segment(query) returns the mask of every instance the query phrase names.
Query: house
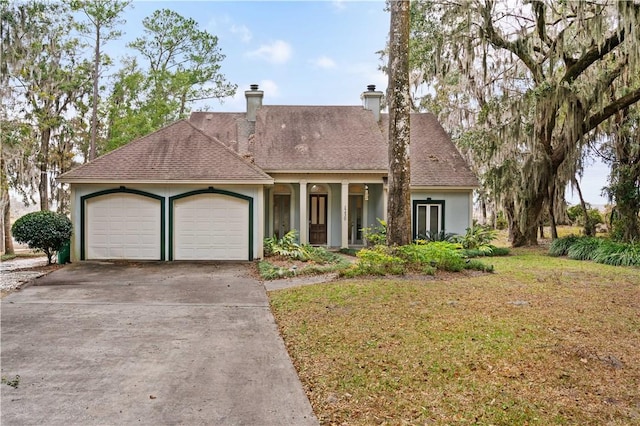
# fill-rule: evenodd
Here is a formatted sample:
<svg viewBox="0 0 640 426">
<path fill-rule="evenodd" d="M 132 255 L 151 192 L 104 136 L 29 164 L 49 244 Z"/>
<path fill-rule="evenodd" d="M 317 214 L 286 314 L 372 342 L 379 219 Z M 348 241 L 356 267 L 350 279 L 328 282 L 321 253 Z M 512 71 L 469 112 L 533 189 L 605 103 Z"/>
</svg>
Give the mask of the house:
<svg viewBox="0 0 640 426">
<path fill-rule="evenodd" d="M 298 230 L 300 242 L 331 247 L 356 247 L 364 244 L 362 228 L 378 224 L 376 218 L 385 219 L 387 198 L 388 115 L 381 113 L 382 93 L 370 85 L 363 94 L 363 106 L 263 106 L 263 92 L 254 84 L 246 93 L 247 110 L 242 113 L 194 112 L 188 120 L 181 120 L 59 176 L 59 181 L 71 185 L 71 216 L 74 227 L 71 260 L 110 259 L 184 260 L 253 260 L 263 257 L 262 240 L 269 236 L 281 236 L 292 229 Z M 411 115 L 411 179 L 412 229 L 414 237 L 441 232 L 463 233 L 472 223 L 472 194 L 479 182 L 432 113 Z"/>
</svg>

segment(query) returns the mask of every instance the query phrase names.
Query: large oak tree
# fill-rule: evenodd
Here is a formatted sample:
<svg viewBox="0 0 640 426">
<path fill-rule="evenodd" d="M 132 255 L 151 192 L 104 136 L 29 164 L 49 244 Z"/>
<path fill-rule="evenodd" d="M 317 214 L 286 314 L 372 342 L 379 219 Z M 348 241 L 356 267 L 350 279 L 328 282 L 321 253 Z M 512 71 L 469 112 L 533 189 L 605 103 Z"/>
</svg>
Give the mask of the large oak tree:
<svg viewBox="0 0 640 426">
<path fill-rule="evenodd" d="M 547 210 L 552 220 L 567 184 L 573 180 L 580 167 L 587 142 L 607 133 L 605 123 L 640 99 L 640 85 L 637 77 L 626 86 L 619 83 L 626 76 L 640 75 L 640 4 L 631 1 L 603 0 L 586 2 L 539 0 L 511 2 L 487 0 L 443 1 L 413 1 L 412 28 L 412 68 L 430 88 L 421 105 L 437 113 L 472 160 L 483 181 L 485 194 L 501 204 L 509 221 L 511 242 L 515 246 L 537 244 L 537 226 Z"/>
</svg>

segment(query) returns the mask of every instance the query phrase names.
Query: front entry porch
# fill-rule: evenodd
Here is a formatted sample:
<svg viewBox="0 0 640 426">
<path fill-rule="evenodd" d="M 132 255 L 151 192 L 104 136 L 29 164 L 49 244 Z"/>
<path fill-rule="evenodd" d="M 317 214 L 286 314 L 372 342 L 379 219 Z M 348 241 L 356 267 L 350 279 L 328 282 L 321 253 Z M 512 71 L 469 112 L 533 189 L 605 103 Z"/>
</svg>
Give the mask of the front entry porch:
<svg viewBox="0 0 640 426">
<path fill-rule="evenodd" d="M 381 178 L 376 178 L 377 182 L 370 180 L 348 181 L 306 180 L 302 179 L 294 182 L 279 182 L 269 189 L 266 198 L 268 202 L 265 220 L 265 227 L 268 236 L 280 238 L 292 229 L 298 230 L 300 243 L 337 248 L 360 247 L 365 244 L 363 229 L 377 224 L 377 218 L 384 219 L 386 210 L 385 190 Z"/>
</svg>

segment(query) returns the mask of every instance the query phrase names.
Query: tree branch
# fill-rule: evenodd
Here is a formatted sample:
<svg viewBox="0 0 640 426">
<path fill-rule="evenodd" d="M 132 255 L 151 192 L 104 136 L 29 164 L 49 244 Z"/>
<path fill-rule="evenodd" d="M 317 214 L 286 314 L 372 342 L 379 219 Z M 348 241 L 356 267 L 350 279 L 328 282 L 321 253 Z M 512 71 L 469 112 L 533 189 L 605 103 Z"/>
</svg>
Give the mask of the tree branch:
<svg viewBox="0 0 640 426">
<path fill-rule="evenodd" d="M 540 66 L 533 59 L 530 55 L 522 39 L 518 39 L 512 42 L 506 40 L 497 33 L 493 25 L 491 13 L 492 2 L 487 1 L 487 5 L 480 10 L 483 20 L 483 24 L 481 28 L 490 43 L 496 47 L 504 49 L 516 55 L 525 65 L 531 72 L 536 83 L 540 83 L 544 80 L 543 77 Z"/>
<path fill-rule="evenodd" d="M 604 41 L 602 45 L 593 47 L 578 59 L 572 59 L 572 64 L 568 67 L 562 80 L 564 81 L 571 82 L 574 80 L 592 64 L 605 56 L 623 42 L 625 38 L 625 32 L 623 28 L 620 32 L 618 32 Z"/>
<path fill-rule="evenodd" d="M 617 112 L 639 101 L 640 101 L 640 88 L 638 88 L 624 96 L 613 101 L 599 112 L 593 115 L 586 120 L 584 126 L 584 134 L 596 128 L 600 124 Z"/>
</svg>

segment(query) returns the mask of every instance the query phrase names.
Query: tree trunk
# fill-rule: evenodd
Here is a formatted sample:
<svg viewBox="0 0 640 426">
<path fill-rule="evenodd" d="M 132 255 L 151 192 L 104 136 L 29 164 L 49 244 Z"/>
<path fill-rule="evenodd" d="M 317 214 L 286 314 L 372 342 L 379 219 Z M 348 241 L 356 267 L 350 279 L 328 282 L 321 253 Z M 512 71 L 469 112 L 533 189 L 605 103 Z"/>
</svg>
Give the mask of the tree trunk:
<svg viewBox="0 0 640 426">
<path fill-rule="evenodd" d="M 90 161 L 96 158 L 97 125 L 99 88 L 99 77 L 100 55 L 100 29 L 96 28 L 96 34 L 94 59 L 93 80 L 93 99 L 91 123 L 91 137 L 89 153 L 89 159 Z"/>
<path fill-rule="evenodd" d="M 7 178 L 7 172 L 3 149 L 0 146 L 0 205 L 2 205 L 2 226 L 3 250 L 5 254 L 15 254 L 14 250 L 11 227 L 9 184 Z"/>
<path fill-rule="evenodd" d="M 389 108 L 389 161 L 388 180 L 389 188 L 388 193 L 387 228 L 387 241 L 389 245 L 406 245 L 412 242 L 411 231 L 410 174 L 410 110 L 409 53 L 410 2 L 401 0 L 389 1 L 391 13 L 388 72 L 389 76 L 388 92 Z"/>
<path fill-rule="evenodd" d="M 584 232 L 586 236 L 591 236 L 595 235 L 595 226 L 591 224 L 591 222 L 589 214 L 588 209 L 584 200 L 579 183 L 575 177 L 573 179 L 574 186 L 575 186 L 579 196 L 580 202 L 584 217 Z"/>
<path fill-rule="evenodd" d="M 46 128 L 42 130 L 41 137 L 41 142 L 39 158 L 39 165 L 38 165 L 40 172 L 38 188 L 39 190 L 40 206 L 40 210 L 43 211 L 49 210 L 48 174 L 49 152 L 49 144 L 51 133 L 51 128 Z"/>
<path fill-rule="evenodd" d="M 3 227 L 4 249 L 4 253 L 10 255 L 15 254 L 12 236 L 11 232 L 10 197 L 8 191 L 2 189 L 2 193 L 3 217 Z"/>
</svg>

